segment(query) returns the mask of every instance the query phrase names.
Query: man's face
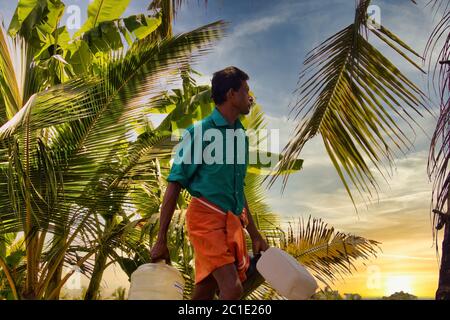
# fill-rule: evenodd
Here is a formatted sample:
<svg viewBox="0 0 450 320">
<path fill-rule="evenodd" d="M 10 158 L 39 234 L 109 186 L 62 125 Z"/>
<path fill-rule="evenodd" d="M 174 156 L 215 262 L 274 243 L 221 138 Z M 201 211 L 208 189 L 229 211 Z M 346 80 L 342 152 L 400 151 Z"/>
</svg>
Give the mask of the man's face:
<svg viewBox="0 0 450 320">
<path fill-rule="evenodd" d="M 248 114 L 253 103 L 253 98 L 249 93 L 249 87 L 247 83 L 247 81 L 242 81 L 241 88 L 237 91 L 230 90 L 232 91 L 231 99 L 232 97 L 233 106 L 237 109 L 239 110 L 240 114 L 244 114 L 244 115 Z"/>
</svg>

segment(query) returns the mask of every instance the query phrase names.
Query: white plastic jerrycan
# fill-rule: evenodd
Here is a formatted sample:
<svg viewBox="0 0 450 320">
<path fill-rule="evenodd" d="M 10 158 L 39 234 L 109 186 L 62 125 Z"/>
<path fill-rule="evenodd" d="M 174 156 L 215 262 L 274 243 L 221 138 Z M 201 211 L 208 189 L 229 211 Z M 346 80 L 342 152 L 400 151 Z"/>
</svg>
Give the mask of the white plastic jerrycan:
<svg viewBox="0 0 450 320">
<path fill-rule="evenodd" d="M 261 256 L 256 265 L 258 271 L 273 288 L 281 295 L 290 300 L 304 300 L 309 298 L 314 294 L 318 287 L 317 283 L 313 276 L 294 258 L 283 250 L 273 247 L 271 247 L 264 252 L 261 252 Z"/>
<path fill-rule="evenodd" d="M 131 276 L 131 282 L 128 299 L 131 300 L 183 300 L 184 280 L 180 272 L 176 268 L 166 264 L 164 260 L 161 260 L 155 263 L 149 263 L 141 265 Z"/>
</svg>

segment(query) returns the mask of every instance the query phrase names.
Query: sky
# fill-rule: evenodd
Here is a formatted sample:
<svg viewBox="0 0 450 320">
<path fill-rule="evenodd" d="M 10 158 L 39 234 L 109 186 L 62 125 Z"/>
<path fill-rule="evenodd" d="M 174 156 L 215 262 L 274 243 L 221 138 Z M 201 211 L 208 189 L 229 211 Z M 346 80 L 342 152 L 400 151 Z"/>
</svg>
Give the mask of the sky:
<svg viewBox="0 0 450 320">
<path fill-rule="evenodd" d="M 304 160 L 303 170 L 290 177 L 285 191 L 282 195 L 279 181 L 267 192 L 268 202 L 272 209 L 286 221 L 309 216 L 320 218 L 337 230 L 361 236 L 381 242 L 382 251 L 377 258 L 362 264 L 358 263 L 358 270 L 335 284 L 335 288 L 342 293 L 352 292 L 359 293 L 364 297 L 379 297 L 403 290 L 425 299 L 433 297 L 437 288 L 438 274 L 438 261 L 432 239 L 430 215 L 431 184 L 428 180 L 426 167 L 430 140 L 436 121 L 431 115 L 417 119 L 424 131 L 418 130 L 414 139 L 414 149 L 396 160 L 396 167 L 387 183 L 379 180 L 382 191 L 377 199 L 367 206 L 360 203 L 357 214 L 325 151 L 320 136 L 308 142 L 300 157 Z M 280 129 L 280 146 L 284 147 L 292 133 L 297 121 L 288 117 L 298 79 L 306 53 L 328 37 L 353 22 L 355 0 L 330 0 L 324 1 L 302 0 L 211 0 L 205 5 L 203 1 L 191 0 L 183 5 L 176 18 L 174 28 L 175 33 L 184 32 L 214 21 L 223 20 L 230 22 L 227 36 L 217 44 L 211 53 L 201 58 L 193 68 L 203 74 L 197 81 L 208 85 L 214 72 L 232 64 L 247 72 L 250 77 L 249 84 L 265 114 L 269 129 Z M 430 10 L 422 4 L 414 5 L 408 0 L 397 0 L 394 5 L 391 1 L 373 1 L 381 10 L 381 23 L 396 34 L 419 53 L 423 52 L 434 22 Z M 389 48 L 374 41 L 377 48 L 397 65 L 401 71 L 426 91 L 427 78 L 397 55 Z M 124 276 L 117 268 L 109 271 L 104 283 L 106 292 L 119 285 L 124 286 Z M 145 12 L 149 1 L 133 0 L 123 16 Z M 0 0 L 2 16 L 8 24 L 16 5 L 14 1 Z M 66 6 L 75 5 L 80 7 L 83 21 L 86 15 L 87 0 L 65 0 Z M 413 133 L 407 128 L 402 128 L 412 137 Z"/>
</svg>

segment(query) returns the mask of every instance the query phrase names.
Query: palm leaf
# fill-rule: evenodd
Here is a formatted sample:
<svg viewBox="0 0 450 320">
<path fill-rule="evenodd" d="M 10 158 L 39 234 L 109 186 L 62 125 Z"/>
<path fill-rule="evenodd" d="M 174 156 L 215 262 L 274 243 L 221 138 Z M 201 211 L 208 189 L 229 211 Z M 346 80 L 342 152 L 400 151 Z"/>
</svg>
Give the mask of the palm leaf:
<svg viewBox="0 0 450 320">
<path fill-rule="evenodd" d="M 15 70 L 13 52 L 18 50 L 11 49 L 11 44 L 17 46 L 24 45 L 18 42 L 21 40 L 16 40 L 12 43 L 8 41 L 8 38 L 2 22 L 1 21 L 0 32 L 0 92 L 2 100 L 2 106 L 4 109 L 0 110 L 0 117 L 4 120 L 9 119 L 18 112 L 22 105 L 22 96 L 18 81 L 18 77 Z"/>
<path fill-rule="evenodd" d="M 430 6 L 431 4 L 431 8 L 436 14 L 439 12 L 444 12 L 444 13 L 448 12 L 449 7 L 449 3 L 447 1 L 443 0 L 429 0 L 426 4 L 426 6 Z"/>
<path fill-rule="evenodd" d="M 425 95 L 365 38 L 367 15 L 366 11 L 370 1 L 359 0 L 354 23 L 340 31 L 326 40 L 308 54 L 305 60 L 305 70 L 300 74 L 297 102 L 291 111 L 296 111 L 295 118 L 301 117 L 293 136 L 283 151 L 284 157 L 278 170 L 289 168 L 289 161 L 296 159 L 307 142 L 315 136 L 320 135 L 324 143 L 325 148 L 351 200 L 355 204 L 350 185 L 354 186 L 363 199 L 365 195 L 370 199 L 378 192 L 379 186 L 371 165 L 385 178 L 394 164 L 396 151 L 404 153 L 412 146 L 411 139 L 400 126 L 401 121 L 413 129 L 412 124 L 419 126 L 416 120 L 416 116 L 422 116 L 422 109 L 428 110 L 424 103 Z M 386 28 L 382 27 L 378 30 L 371 29 L 372 34 L 391 47 L 409 62 L 418 67 L 407 54 L 419 55 Z M 288 174 L 283 177 L 283 190 L 287 184 Z M 270 179 L 271 186 L 280 173 Z"/>
<path fill-rule="evenodd" d="M 298 260 L 301 263 L 312 271 L 315 277 L 328 286 L 330 281 L 332 283 L 340 276 L 349 275 L 356 270 L 354 263 L 357 259 L 368 260 L 376 257 L 380 242 L 369 240 L 362 237 L 335 231 L 333 227 L 330 227 L 320 219 L 311 219 L 311 215 L 306 222 L 300 218 L 297 225 L 289 224 L 287 232 L 282 241 L 281 248 Z"/>
<path fill-rule="evenodd" d="M 349 275 L 356 271 L 355 260 L 368 260 L 376 257 L 379 246 L 379 242 L 361 237 L 335 231 L 333 227 L 330 227 L 320 219 L 312 219 L 310 215 L 307 222 L 300 218 L 297 223 L 289 223 L 287 230 L 283 230 L 279 229 L 280 241 L 277 246 L 291 255 L 312 272 L 315 278 L 328 287 L 339 279 Z M 286 299 L 281 296 L 267 283 L 263 283 L 262 285 L 248 295 L 245 299 L 254 300 L 271 300 Z"/>
<path fill-rule="evenodd" d="M 429 153 L 427 170 L 429 177 L 433 182 L 432 201 L 433 213 L 433 236 L 436 241 L 436 249 L 437 247 L 437 237 L 435 231 L 441 229 L 445 222 L 443 214 L 445 210 L 449 206 L 450 202 L 449 196 L 450 192 L 450 124 L 450 100 L 448 83 L 450 79 L 449 71 L 450 57 L 448 31 L 450 24 L 450 12 L 447 2 L 443 16 L 434 28 L 428 40 L 425 50 L 425 55 L 429 61 L 428 65 L 428 69 L 430 73 L 430 80 L 434 89 L 438 91 L 440 100 L 439 115 L 434 133 L 431 140 Z M 443 1 L 430 1 L 438 11 L 444 3 Z M 441 46 L 437 58 L 432 57 L 438 46 Z"/>
</svg>

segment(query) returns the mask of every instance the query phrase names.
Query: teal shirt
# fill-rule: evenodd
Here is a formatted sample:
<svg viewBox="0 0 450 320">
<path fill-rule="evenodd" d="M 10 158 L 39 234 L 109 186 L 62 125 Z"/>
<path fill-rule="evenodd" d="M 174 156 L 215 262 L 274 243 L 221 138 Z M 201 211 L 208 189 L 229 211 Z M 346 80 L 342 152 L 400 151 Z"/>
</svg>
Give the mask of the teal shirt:
<svg viewBox="0 0 450 320">
<path fill-rule="evenodd" d="M 244 207 L 244 181 L 248 164 L 249 144 L 245 129 L 238 118 L 231 126 L 216 107 L 211 114 L 202 120 L 195 123 L 188 128 L 178 146 L 172 167 L 167 180 L 171 182 L 179 182 L 193 196 L 198 197 L 202 196 L 219 207 L 226 212 L 230 210 L 236 215 L 240 215 Z"/>
</svg>

